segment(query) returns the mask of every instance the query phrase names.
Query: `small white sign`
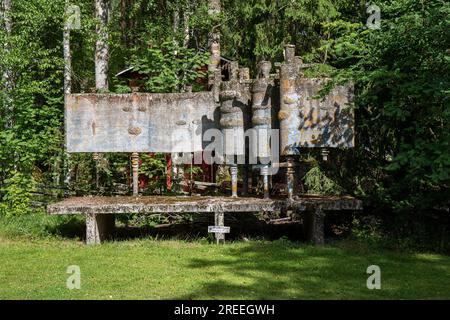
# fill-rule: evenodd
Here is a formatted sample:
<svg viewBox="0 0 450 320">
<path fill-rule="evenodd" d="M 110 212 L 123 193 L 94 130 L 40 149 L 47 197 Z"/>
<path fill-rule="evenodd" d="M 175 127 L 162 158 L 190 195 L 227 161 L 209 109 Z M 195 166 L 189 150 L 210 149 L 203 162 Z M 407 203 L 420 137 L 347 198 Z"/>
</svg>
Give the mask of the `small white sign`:
<svg viewBox="0 0 450 320">
<path fill-rule="evenodd" d="M 230 233 L 230 227 L 220 226 L 209 226 L 208 229 L 208 233 Z"/>
</svg>

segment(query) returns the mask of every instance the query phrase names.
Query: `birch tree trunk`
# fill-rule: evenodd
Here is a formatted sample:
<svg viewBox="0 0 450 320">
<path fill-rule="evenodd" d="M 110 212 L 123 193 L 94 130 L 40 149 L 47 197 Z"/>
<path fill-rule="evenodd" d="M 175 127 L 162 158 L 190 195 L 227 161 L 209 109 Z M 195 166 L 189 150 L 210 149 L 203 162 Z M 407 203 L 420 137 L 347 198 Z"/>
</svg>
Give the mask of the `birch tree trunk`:
<svg viewBox="0 0 450 320">
<path fill-rule="evenodd" d="M 173 13 L 173 41 L 175 48 L 173 54 L 175 58 L 178 53 L 177 48 L 179 44 L 177 39 L 179 30 L 180 20 L 180 13 L 178 5 L 177 6 Z"/>
<path fill-rule="evenodd" d="M 184 10 L 183 15 L 183 26 L 184 30 L 183 47 L 187 47 L 189 43 L 190 38 L 190 34 L 189 21 L 191 12 L 190 11 L 190 6 L 191 5 L 187 4 L 187 8 Z"/>
<path fill-rule="evenodd" d="M 104 93 L 109 91 L 108 77 L 109 65 L 109 46 L 108 42 L 109 38 L 108 31 L 109 14 L 110 4 L 109 0 L 95 0 L 95 12 L 97 20 L 96 34 L 97 34 L 95 57 L 95 71 L 96 91 Z M 99 162 L 102 157 L 100 153 L 94 153 L 93 158 L 96 163 L 96 187 L 99 188 Z"/>
<path fill-rule="evenodd" d="M 95 74 L 96 88 L 97 92 L 107 92 L 109 87 L 108 82 L 108 75 L 109 67 L 108 69 L 109 55 L 109 46 L 108 42 L 109 38 L 107 28 L 109 17 L 109 0 L 95 0 L 95 7 L 96 17 L 98 20 L 96 29 L 97 37 L 96 43 L 95 62 Z"/>
<path fill-rule="evenodd" d="M 219 69 L 220 63 L 220 57 L 221 53 L 220 42 L 220 32 L 217 28 L 210 31 L 209 39 L 209 43 L 211 56 L 210 65 L 208 66 L 208 70 L 211 78 L 213 76 L 215 71 Z M 208 4 L 209 8 L 208 13 L 211 15 L 218 15 L 221 11 L 221 0 L 209 0 Z"/>
<path fill-rule="evenodd" d="M 67 99 L 67 95 L 72 94 L 72 57 L 70 43 L 70 32 L 69 17 L 67 16 L 69 4 L 69 0 L 66 0 L 65 7 L 65 14 L 66 12 L 63 34 L 63 45 L 64 67 L 64 108 L 66 108 Z M 67 188 L 70 188 L 71 181 L 72 171 L 70 167 L 70 154 L 65 151 L 64 170 L 65 177 L 64 182 Z M 64 146 L 65 149 L 65 143 Z"/>
<path fill-rule="evenodd" d="M 4 87 L 5 92 L 4 109 L 5 125 L 5 129 L 9 129 L 13 127 L 14 123 L 14 110 L 13 101 L 11 96 L 11 92 L 14 87 L 14 81 L 12 71 L 8 65 L 6 65 L 3 71 Z M 2 0 L 0 10 L 0 17 L 2 24 L 1 26 L 4 30 L 7 37 L 11 34 L 12 30 L 12 23 L 10 18 L 11 6 L 11 0 Z M 5 55 L 8 55 L 10 51 L 10 44 L 8 40 L 3 43 Z"/>
<path fill-rule="evenodd" d="M 15 86 L 15 81 L 13 71 L 9 62 L 10 61 L 6 61 L 2 71 L 2 76 L 4 85 L 3 90 L 4 91 L 3 110 L 0 110 L 0 116 L 4 116 L 4 130 L 11 130 L 14 126 L 15 113 L 14 102 L 12 94 Z M 5 56 L 9 56 L 11 49 L 10 36 L 12 32 L 12 22 L 10 17 L 12 5 L 11 0 L 1 0 L 0 7 L 0 26 L 4 31 L 7 38 L 3 45 L 2 43 Z M 17 170 L 17 153 L 15 149 L 11 154 L 10 163 L 12 163 L 14 170 Z"/>
<path fill-rule="evenodd" d="M 72 78 L 72 63 L 71 65 L 72 59 L 70 45 L 70 27 L 67 19 L 64 25 L 63 38 L 63 44 L 64 66 L 64 95 L 71 94 Z M 67 13 L 67 9 L 70 2 L 66 1 L 66 15 Z M 68 19 L 68 17 L 65 18 Z M 66 101 L 66 96 L 65 99 Z"/>
</svg>

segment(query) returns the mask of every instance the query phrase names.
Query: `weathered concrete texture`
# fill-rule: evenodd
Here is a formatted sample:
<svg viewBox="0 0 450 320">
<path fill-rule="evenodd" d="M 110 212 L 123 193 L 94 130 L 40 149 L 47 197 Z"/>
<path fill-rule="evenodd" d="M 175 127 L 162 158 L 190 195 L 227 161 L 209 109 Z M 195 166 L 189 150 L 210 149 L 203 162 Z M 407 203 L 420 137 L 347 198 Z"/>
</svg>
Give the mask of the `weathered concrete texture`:
<svg viewBox="0 0 450 320">
<path fill-rule="evenodd" d="M 243 90 L 244 85 L 239 82 L 239 68 L 237 63 L 233 62 L 230 65 L 230 80 L 223 82 L 222 81 L 220 95 L 220 114 L 221 112 L 220 127 L 224 135 L 224 153 L 227 163 L 231 164 L 235 163 L 234 156 L 243 156 L 245 153 L 245 145 L 244 134 L 246 127 L 246 116 L 248 117 L 249 109 L 248 111 L 250 98 L 246 99 L 245 98 L 248 94 L 248 90 Z"/>
<path fill-rule="evenodd" d="M 154 196 L 150 197 L 93 197 L 73 198 L 67 199 L 59 203 L 49 205 L 47 209 L 49 214 L 75 214 L 94 213 L 101 214 L 134 213 L 146 214 L 157 213 L 192 213 L 196 212 L 203 213 L 226 212 L 245 212 L 276 211 L 282 209 L 286 205 L 286 201 L 282 200 L 278 200 L 253 198 L 209 197 L 167 197 Z"/>
<path fill-rule="evenodd" d="M 292 155 L 299 154 L 298 143 L 300 124 L 299 103 L 300 95 L 295 86 L 297 78 L 299 75 L 299 68 L 295 61 L 295 47 L 288 45 L 285 48 L 285 60 L 280 69 L 280 110 L 278 114 L 278 118 L 280 122 L 280 150 L 283 155 Z"/>
<path fill-rule="evenodd" d="M 270 82 L 269 75 L 270 77 L 271 63 L 267 61 L 262 61 L 259 65 L 259 72 L 258 79 L 255 80 L 252 87 L 252 105 L 253 115 L 252 120 L 253 128 L 257 131 L 258 135 L 257 142 L 253 140 L 253 150 L 257 150 L 257 156 L 261 158 L 270 158 L 270 137 L 272 126 L 272 100 L 271 98 L 273 86 Z"/>
<path fill-rule="evenodd" d="M 309 210 L 304 213 L 303 222 L 304 231 L 306 235 L 308 241 L 312 242 L 314 244 L 319 245 L 323 245 L 325 237 L 324 234 L 324 223 L 325 213 L 320 205 L 313 210 Z"/>
<path fill-rule="evenodd" d="M 202 134 L 209 128 L 219 128 L 219 113 L 212 92 L 200 92 L 198 93 L 188 93 L 150 94 L 144 93 L 122 94 L 82 94 L 68 95 L 65 118 L 66 124 L 66 139 L 68 152 L 162 152 L 166 153 L 179 152 L 197 152 L 203 150 Z"/>
<path fill-rule="evenodd" d="M 300 116 L 300 131 L 297 137 L 300 140 L 296 141 L 301 147 L 321 147 L 344 148 L 350 148 L 354 147 L 354 112 L 351 105 L 353 101 L 353 85 L 335 86 L 327 96 L 323 99 L 315 99 L 319 92 L 325 85 L 329 79 L 313 79 L 299 78 L 296 84 L 300 98 L 299 102 Z"/>
<path fill-rule="evenodd" d="M 125 213 L 138 213 L 142 214 L 163 213 L 214 213 L 216 226 L 224 226 L 224 212 L 268 212 L 292 210 L 300 214 L 304 212 L 304 222 L 305 230 L 309 240 L 317 244 L 324 244 L 324 229 L 323 224 L 325 211 L 346 210 L 362 210 L 362 202 L 351 197 L 334 197 L 312 196 L 293 197 L 292 199 L 231 198 L 227 197 L 172 197 L 152 196 L 150 197 L 94 197 L 72 198 L 47 206 L 47 213 L 52 214 L 86 214 L 86 235 L 88 244 L 100 244 L 114 227 L 114 214 Z M 225 235 L 216 235 L 219 243 L 224 241 Z"/>
<path fill-rule="evenodd" d="M 173 197 L 151 196 L 149 197 L 92 197 L 70 198 L 58 203 L 50 205 L 46 208 L 49 214 L 102 214 L 135 213 L 147 214 L 156 213 L 188 213 L 243 212 L 277 211 L 290 209 L 299 211 L 312 210 L 320 205 L 323 210 L 360 210 L 362 207 L 361 201 L 351 197 L 331 197 L 311 196 L 295 197 L 291 200 L 287 199 L 265 199 L 249 197 L 243 198 L 221 197 Z"/>
<path fill-rule="evenodd" d="M 102 241 L 108 237 L 114 229 L 115 225 L 115 215 L 104 215 L 92 213 L 88 213 L 90 214 L 86 214 L 86 244 L 101 244 Z"/>
<path fill-rule="evenodd" d="M 285 48 L 285 61 L 280 68 L 280 109 L 278 116 L 280 123 L 280 149 L 283 155 L 295 155 L 300 153 L 300 148 L 309 147 L 354 148 L 354 113 L 351 107 L 353 100 L 353 84 L 336 86 L 323 98 L 315 99 L 330 79 L 322 78 L 318 79 L 310 78 L 304 78 L 300 71 L 302 65 L 300 60 L 295 57 L 295 47 L 288 45 Z"/>
</svg>

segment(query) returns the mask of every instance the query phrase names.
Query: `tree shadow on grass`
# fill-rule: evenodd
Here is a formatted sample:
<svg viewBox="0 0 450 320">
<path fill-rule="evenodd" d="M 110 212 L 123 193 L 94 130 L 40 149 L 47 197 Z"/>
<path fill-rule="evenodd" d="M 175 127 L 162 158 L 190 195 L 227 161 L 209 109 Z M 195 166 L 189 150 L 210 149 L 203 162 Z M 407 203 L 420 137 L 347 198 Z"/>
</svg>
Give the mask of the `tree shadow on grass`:
<svg viewBox="0 0 450 320">
<path fill-rule="evenodd" d="M 53 216 L 54 221 L 45 226 L 46 232 L 51 235 L 69 239 L 78 239 L 85 240 L 86 236 L 86 229 L 85 220 L 84 216 L 69 215 L 67 216 Z"/>
<path fill-rule="evenodd" d="M 169 224 L 154 226 L 143 226 L 139 227 L 133 226 L 120 226 L 116 228 L 113 239 L 118 240 L 152 238 L 165 239 L 174 239 L 193 240 L 203 238 L 209 238 L 212 240 L 214 236 L 208 233 L 208 226 L 214 225 L 214 215 L 210 214 L 200 214 L 195 216 L 191 222 Z M 278 225 L 268 223 L 252 214 L 227 214 L 225 224 L 231 228 L 231 233 L 226 235 L 227 240 L 241 240 L 247 238 L 262 238 L 270 240 L 275 240 L 284 237 L 293 240 L 299 240 L 304 238 L 302 224 L 298 222 Z"/>
<path fill-rule="evenodd" d="M 411 255 L 404 255 L 390 252 L 379 252 L 375 253 L 365 250 L 359 250 L 335 247 L 318 247 L 298 245 L 285 241 L 249 243 L 238 247 L 223 247 L 221 254 L 210 258 L 192 259 L 187 267 L 205 271 L 205 279 L 198 289 L 178 299 L 339 299 L 450 299 L 450 289 L 447 285 L 450 281 L 450 259 L 432 261 Z M 369 265 L 377 265 L 381 268 L 382 290 L 369 290 L 365 284 L 369 276 L 366 272 Z"/>
</svg>

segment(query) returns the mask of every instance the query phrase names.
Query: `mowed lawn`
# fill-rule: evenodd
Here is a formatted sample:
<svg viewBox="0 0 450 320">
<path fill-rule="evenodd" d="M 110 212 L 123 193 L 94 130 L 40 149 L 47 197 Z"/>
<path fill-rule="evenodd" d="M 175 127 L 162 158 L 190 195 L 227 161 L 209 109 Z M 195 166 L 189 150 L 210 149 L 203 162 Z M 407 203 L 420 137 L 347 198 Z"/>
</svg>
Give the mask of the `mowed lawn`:
<svg viewBox="0 0 450 320">
<path fill-rule="evenodd" d="M 450 299 L 450 257 L 431 254 L 406 254 L 365 248 L 351 243 L 322 247 L 317 247 L 285 241 L 268 242 L 264 241 L 239 242 L 218 246 L 212 244 L 197 242 L 137 240 L 107 243 L 101 246 L 89 247 L 78 241 L 52 240 L 44 241 L 0 240 L 0 299 L 393 299 Z M 369 290 L 366 286 L 368 265 L 378 265 L 381 269 L 381 290 Z M 66 287 L 67 269 L 71 265 L 79 265 L 81 272 L 81 290 L 70 290 Z"/>
</svg>

